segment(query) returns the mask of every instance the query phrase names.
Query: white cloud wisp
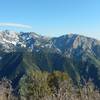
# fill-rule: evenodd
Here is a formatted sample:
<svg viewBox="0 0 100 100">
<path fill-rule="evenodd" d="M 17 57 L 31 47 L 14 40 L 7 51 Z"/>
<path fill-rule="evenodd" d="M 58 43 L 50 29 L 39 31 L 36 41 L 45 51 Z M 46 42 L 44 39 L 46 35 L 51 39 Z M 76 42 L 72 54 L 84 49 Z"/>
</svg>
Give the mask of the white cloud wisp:
<svg viewBox="0 0 100 100">
<path fill-rule="evenodd" d="M 13 27 L 23 28 L 32 29 L 32 26 L 23 24 L 11 23 L 0 23 L 0 26 L 4 27 L 2 26 L 7 26 L 10 27 L 8 26 Z"/>
</svg>

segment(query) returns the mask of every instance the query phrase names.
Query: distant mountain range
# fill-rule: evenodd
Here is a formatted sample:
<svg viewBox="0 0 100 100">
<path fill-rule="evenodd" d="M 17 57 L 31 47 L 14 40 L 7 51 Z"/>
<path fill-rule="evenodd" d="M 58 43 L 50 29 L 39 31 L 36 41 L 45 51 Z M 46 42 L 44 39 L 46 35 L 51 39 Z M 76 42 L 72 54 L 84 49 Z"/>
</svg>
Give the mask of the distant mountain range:
<svg viewBox="0 0 100 100">
<path fill-rule="evenodd" d="M 19 33 L 11 31 L 6 30 L 0 32 L 0 78 L 5 77 L 6 77 L 12 80 L 13 82 L 13 86 L 16 86 L 21 77 L 26 73 L 27 73 L 32 70 L 37 70 L 46 71 L 50 72 L 58 70 L 58 71 L 62 71 L 66 72 L 71 79 L 72 79 L 75 84 L 78 84 L 78 82 L 83 82 L 83 80 L 87 80 L 91 79 L 96 86 L 100 88 L 100 41 L 92 38 L 86 37 L 81 35 L 73 34 L 68 34 L 58 37 L 53 37 L 51 38 L 39 35 L 33 32 L 26 33 L 22 32 Z"/>
</svg>

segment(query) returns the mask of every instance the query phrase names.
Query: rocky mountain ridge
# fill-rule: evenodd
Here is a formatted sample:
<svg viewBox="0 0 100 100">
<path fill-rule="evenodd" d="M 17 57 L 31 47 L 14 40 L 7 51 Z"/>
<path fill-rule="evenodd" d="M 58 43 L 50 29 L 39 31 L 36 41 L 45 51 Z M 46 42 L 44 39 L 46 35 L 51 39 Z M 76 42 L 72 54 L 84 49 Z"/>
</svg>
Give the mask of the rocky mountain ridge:
<svg viewBox="0 0 100 100">
<path fill-rule="evenodd" d="M 83 36 L 75 34 L 68 34 L 58 37 L 53 37 L 51 38 L 39 35 L 33 32 L 21 32 L 19 33 L 6 30 L 7 31 L 1 31 L 0 34 L 0 78 L 5 77 L 13 81 L 14 86 L 16 86 L 16 85 L 22 76 L 26 73 L 32 70 L 38 70 L 51 72 L 54 71 L 62 71 L 67 73 L 72 79 L 75 84 L 85 79 L 86 80 L 92 79 L 93 83 L 97 86 L 100 87 L 100 41 L 98 40 Z"/>
</svg>

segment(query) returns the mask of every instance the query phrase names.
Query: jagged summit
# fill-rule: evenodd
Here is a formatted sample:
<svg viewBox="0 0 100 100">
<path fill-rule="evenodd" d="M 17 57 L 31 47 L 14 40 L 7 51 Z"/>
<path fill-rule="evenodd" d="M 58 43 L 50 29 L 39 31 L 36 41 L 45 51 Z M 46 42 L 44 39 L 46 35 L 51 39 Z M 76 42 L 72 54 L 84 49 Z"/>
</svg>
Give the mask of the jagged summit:
<svg viewBox="0 0 100 100">
<path fill-rule="evenodd" d="M 76 49 L 83 51 L 94 52 L 94 50 L 93 49 L 97 47 L 97 49 L 99 44 L 100 46 L 100 41 L 97 40 L 92 38 L 86 37 L 81 35 L 73 34 L 69 34 L 54 38 L 52 37 L 53 38 L 48 38 L 44 36 L 39 35 L 33 32 L 22 32 L 18 33 L 13 31 L 6 30 L 4 31 L 0 31 L 0 44 L 2 48 L 1 49 L 1 50 L 10 51 L 12 52 L 13 50 L 15 51 L 19 49 L 17 48 L 29 48 L 33 50 L 33 49 L 39 47 L 37 48 L 45 49 L 43 48 L 48 49 L 54 49 L 54 51 L 65 52 L 71 54 L 72 54 L 73 49 L 74 50 L 78 50 Z"/>
<path fill-rule="evenodd" d="M 39 70 L 51 72 L 55 70 L 67 72 L 66 73 L 76 82 L 83 79 L 81 78 L 83 78 L 87 80 L 90 78 L 94 80 L 94 84 L 95 84 L 99 87 L 100 82 L 99 77 L 100 79 L 99 71 L 100 73 L 100 41 L 97 40 L 92 38 L 86 37 L 81 35 L 73 34 L 68 34 L 57 37 L 47 38 L 49 37 L 42 36 L 37 34 L 33 32 L 21 32 L 19 33 L 11 31 L 5 30 L 7 31 L 0 31 L 0 77 L 5 77 L 5 76 L 14 81 L 19 79 L 26 73 L 30 70 Z M 94 74 L 95 72 L 95 76 Z"/>
</svg>

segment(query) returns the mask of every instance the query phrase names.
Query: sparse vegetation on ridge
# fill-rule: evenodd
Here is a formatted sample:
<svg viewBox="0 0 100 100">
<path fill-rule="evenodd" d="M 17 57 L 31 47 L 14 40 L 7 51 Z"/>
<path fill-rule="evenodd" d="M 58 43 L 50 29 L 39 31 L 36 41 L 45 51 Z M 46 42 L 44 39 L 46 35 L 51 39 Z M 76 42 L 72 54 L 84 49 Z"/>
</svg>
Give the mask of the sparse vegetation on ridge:
<svg viewBox="0 0 100 100">
<path fill-rule="evenodd" d="M 74 85 L 71 80 L 66 74 L 62 72 L 56 71 L 52 73 L 43 72 L 37 71 L 35 72 L 33 71 L 23 76 L 21 79 L 19 83 L 19 95 L 14 96 L 14 90 L 12 89 L 11 82 L 5 78 L 0 81 L 0 88 L 2 91 L 0 90 L 0 100 L 99 100 L 100 98 L 100 94 L 98 89 L 93 85 L 91 80 L 90 80 L 84 84 L 85 85 L 80 84 L 77 86 Z"/>
</svg>

